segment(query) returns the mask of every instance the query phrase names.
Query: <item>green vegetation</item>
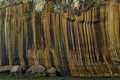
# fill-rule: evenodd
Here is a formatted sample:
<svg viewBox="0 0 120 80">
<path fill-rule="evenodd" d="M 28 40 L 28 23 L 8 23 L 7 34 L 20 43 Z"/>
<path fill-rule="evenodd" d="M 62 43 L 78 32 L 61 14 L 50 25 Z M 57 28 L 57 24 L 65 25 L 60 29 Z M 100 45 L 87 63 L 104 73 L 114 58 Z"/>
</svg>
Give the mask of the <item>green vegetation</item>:
<svg viewBox="0 0 120 80">
<path fill-rule="evenodd" d="M 46 77 L 39 75 L 34 75 L 30 74 L 32 75 L 28 75 L 14 76 L 9 75 L 11 74 L 5 73 L 0 73 L 0 80 L 120 80 L 120 77 L 74 77 L 64 76 L 50 77 Z"/>
<path fill-rule="evenodd" d="M 0 80 L 120 80 L 120 78 L 88 78 L 74 77 L 35 77 L 31 76 L 27 77 L 23 76 L 25 77 L 21 76 L 6 76 L 4 77 L 0 77 Z"/>
</svg>

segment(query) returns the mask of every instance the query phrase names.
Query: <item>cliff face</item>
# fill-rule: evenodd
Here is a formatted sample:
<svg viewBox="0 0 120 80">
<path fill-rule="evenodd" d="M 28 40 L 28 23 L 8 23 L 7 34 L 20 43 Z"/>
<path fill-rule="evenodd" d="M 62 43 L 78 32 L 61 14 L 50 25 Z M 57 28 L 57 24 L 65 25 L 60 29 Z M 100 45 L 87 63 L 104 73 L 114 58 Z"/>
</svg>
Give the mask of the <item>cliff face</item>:
<svg viewBox="0 0 120 80">
<path fill-rule="evenodd" d="M 120 4 L 115 2 L 111 2 L 109 5 L 105 6 L 101 6 L 93 7 L 90 9 L 86 11 L 83 6 L 79 16 L 75 15 L 73 16 L 69 10 L 63 11 L 59 13 L 55 13 L 48 10 L 43 10 L 41 13 L 35 12 L 35 4 L 34 6 L 32 2 L 31 3 L 27 3 L 25 4 L 21 3 L 11 6 L 5 7 L 0 9 L 0 64 L 1 66 L 8 65 L 14 65 L 31 66 L 37 64 L 39 64 L 48 68 L 52 67 L 56 67 L 59 72 L 64 75 L 79 76 L 118 76 L 119 74 L 119 66 L 114 63 L 120 61 L 120 49 L 119 51 L 120 45 L 120 35 L 119 31 L 120 31 L 119 27 L 120 21 Z"/>
</svg>

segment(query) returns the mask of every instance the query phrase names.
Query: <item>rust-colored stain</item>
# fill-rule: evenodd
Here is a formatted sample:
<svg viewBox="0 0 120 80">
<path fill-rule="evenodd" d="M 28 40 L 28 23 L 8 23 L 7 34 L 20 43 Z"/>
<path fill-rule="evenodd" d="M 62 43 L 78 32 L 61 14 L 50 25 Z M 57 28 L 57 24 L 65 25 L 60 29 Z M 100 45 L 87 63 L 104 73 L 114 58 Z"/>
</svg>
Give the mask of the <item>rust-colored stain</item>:
<svg viewBox="0 0 120 80">
<path fill-rule="evenodd" d="M 79 76 L 120 76 L 120 66 L 118 65 L 120 61 L 120 4 L 111 2 L 109 5 L 105 6 L 100 6 L 94 7 L 91 9 L 87 11 L 83 10 L 81 11 L 81 15 L 77 16 L 78 15 L 71 16 L 69 10 L 63 11 L 60 13 L 55 13 L 51 12 L 48 10 L 44 10 L 40 13 L 34 11 L 34 7 L 31 3 L 25 4 L 18 4 L 14 6 L 9 7 L 0 9 L 0 64 L 1 66 L 10 65 L 10 66 L 15 65 L 30 66 L 39 64 L 46 67 L 47 68 L 55 67 L 60 73 L 64 75 Z M 51 6 L 49 3 L 46 5 Z"/>
</svg>

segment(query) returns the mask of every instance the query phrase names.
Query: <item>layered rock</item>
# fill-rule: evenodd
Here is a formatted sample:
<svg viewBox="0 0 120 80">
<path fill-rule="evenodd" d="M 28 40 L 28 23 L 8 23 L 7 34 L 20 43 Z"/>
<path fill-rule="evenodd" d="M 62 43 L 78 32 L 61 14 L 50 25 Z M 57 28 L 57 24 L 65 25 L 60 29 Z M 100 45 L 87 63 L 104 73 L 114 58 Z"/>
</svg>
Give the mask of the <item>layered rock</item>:
<svg viewBox="0 0 120 80">
<path fill-rule="evenodd" d="M 0 73 L 2 73 L 7 72 L 5 73 L 9 72 L 10 72 L 10 71 L 12 67 L 13 66 L 1 66 L 0 69 Z"/>
</svg>

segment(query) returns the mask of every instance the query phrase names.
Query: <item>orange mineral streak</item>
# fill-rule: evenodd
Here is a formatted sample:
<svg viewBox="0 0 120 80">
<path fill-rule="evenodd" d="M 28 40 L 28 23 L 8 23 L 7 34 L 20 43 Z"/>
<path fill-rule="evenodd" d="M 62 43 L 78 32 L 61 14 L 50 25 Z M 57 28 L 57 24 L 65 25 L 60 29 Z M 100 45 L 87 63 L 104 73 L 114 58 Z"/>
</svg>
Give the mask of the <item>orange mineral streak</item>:
<svg viewBox="0 0 120 80">
<path fill-rule="evenodd" d="M 119 2 L 118 2 L 111 0 L 110 2 L 109 0 L 107 5 L 100 5 L 102 6 L 97 5 L 88 10 L 87 11 L 83 5 L 81 12 L 80 10 L 80 15 L 71 15 L 70 9 L 65 11 L 63 10 L 62 9 L 60 13 L 55 13 L 51 11 L 50 10 L 48 6 L 52 7 L 51 3 L 46 3 L 47 9 L 39 13 L 34 11 L 34 5 L 31 3 L 22 4 L 22 3 L 11 6 L 7 8 L 1 8 L 0 11 L 0 65 L 3 66 L 8 65 L 10 66 L 15 65 L 28 66 L 41 65 L 48 69 L 52 68 L 50 67 L 55 67 L 62 75 L 79 76 L 120 76 L 119 68 L 118 64 L 120 61 L 120 39 L 120 6 Z M 1 70 L 9 69 L 9 67 L 0 67 L 0 71 Z M 7 12 L 7 15 L 4 14 Z"/>
</svg>

